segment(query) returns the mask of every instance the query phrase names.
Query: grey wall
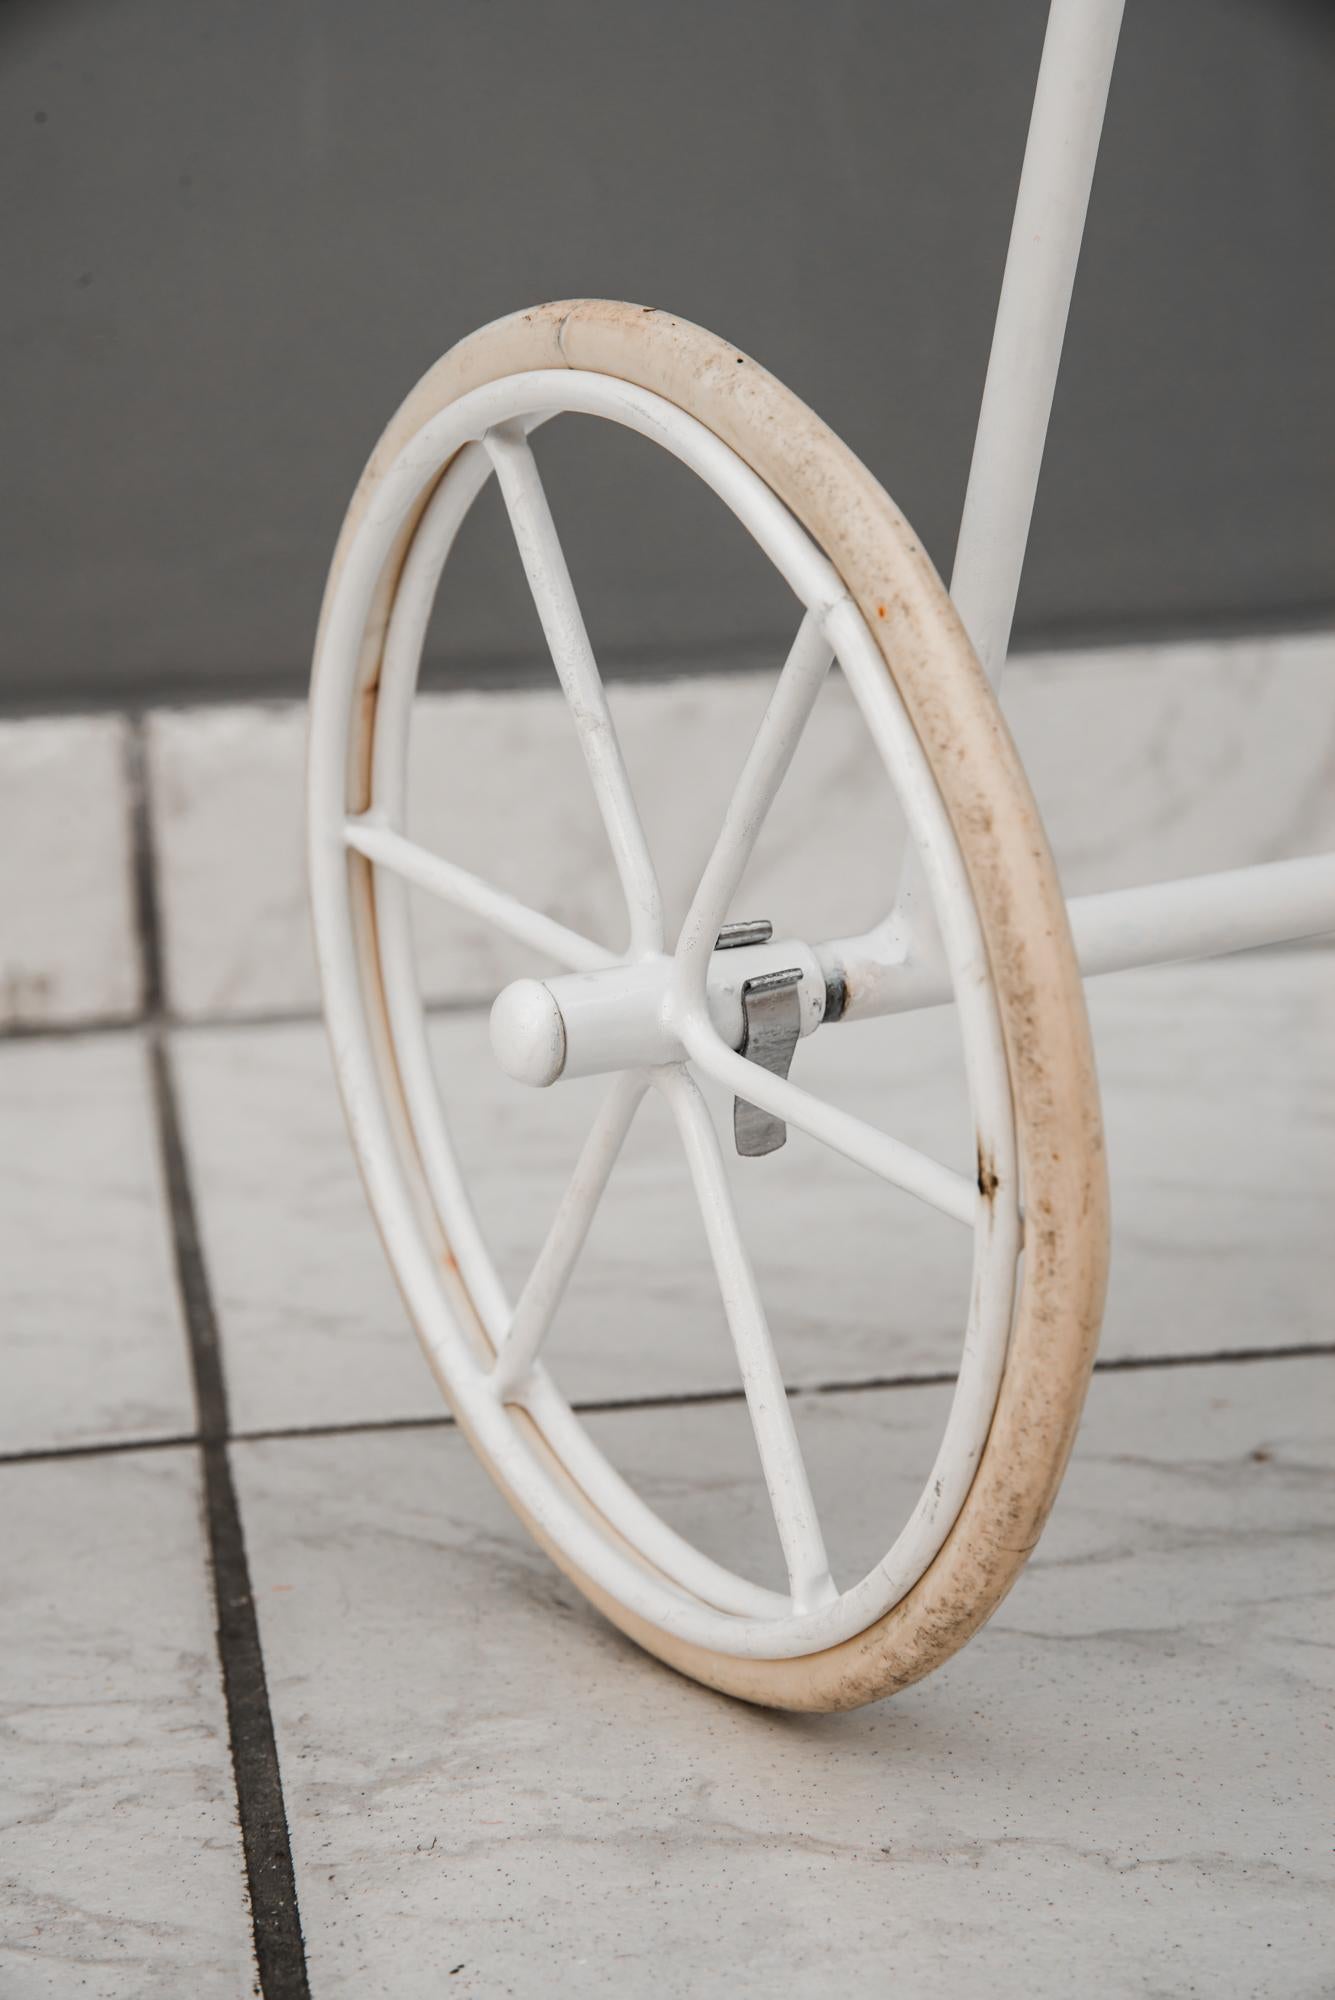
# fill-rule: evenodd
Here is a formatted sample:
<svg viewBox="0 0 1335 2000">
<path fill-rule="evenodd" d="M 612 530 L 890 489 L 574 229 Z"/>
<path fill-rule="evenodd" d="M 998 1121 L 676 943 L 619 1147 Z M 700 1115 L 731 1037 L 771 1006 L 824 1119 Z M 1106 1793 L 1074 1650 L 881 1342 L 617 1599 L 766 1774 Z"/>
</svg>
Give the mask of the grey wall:
<svg viewBox="0 0 1335 2000">
<path fill-rule="evenodd" d="M 565 0 L 560 7 L 504 0 L 333 0 L 14 5 L 0 21 L 4 220 L 0 345 L 7 411 L 0 477 L 6 574 L 0 700 L 43 704 L 300 687 L 328 555 L 346 497 L 383 419 L 426 364 L 474 324 L 544 297 L 607 293 L 664 305 L 724 332 L 801 392 L 867 458 L 948 568 L 1042 28 L 1042 0 L 745 0 Z M 1130 0 L 1020 613 L 1020 637 L 1035 640 L 1320 618 L 1335 599 L 1331 57 L 1335 10 L 1310 0 Z M 545 437 L 542 449 L 595 637 L 614 670 L 747 658 L 790 624 L 766 574 L 673 468 L 588 425 Z M 512 678 L 527 671 L 532 624 L 495 519 L 471 524 L 432 649 L 446 676 Z"/>
</svg>

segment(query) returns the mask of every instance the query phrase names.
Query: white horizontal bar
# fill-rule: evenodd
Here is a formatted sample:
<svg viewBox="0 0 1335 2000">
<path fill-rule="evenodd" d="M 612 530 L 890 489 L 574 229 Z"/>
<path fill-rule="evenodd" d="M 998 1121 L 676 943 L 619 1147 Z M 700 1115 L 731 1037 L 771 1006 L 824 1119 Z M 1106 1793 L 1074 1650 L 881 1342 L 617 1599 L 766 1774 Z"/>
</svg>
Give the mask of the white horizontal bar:
<svg viewBox="0 0 1335 2000">
<path fill-rule="evenodd" d="M 1067 905 L 1079 966 L 1084 976 L 1213 956 L 1335 932 L 1335 853 L 1291 860 L 1070 899 Z M 851 1000 L 846 1018 L 863 1018 L 941 1004 L 951 999 L 950 975 L 938 960 L 924 957 L 886 964 L 869 936 L 815 948 L 828 976 L 843 970 Z"/>
<path fill-rule="evenodd" d="M 588 972 L 619 964 L 617 955 L 483 881 L 478 877 L 406 839 L 372 812 L 346 821 L 344 838 L 348 846 L 376 865 L 386 867 L 410 883 L 452 905 L 466 910 L 572 971 Z"/>
<path fill-rule="evenodd" d="M 1081 971 L 1089 975 L 1149 964 L 1215 956 L 1253 947 L 1287 942 L 1335 930 L 1335 853 L 1274 863 L 1074 899 L 1068 905 Z"/>
</svg>

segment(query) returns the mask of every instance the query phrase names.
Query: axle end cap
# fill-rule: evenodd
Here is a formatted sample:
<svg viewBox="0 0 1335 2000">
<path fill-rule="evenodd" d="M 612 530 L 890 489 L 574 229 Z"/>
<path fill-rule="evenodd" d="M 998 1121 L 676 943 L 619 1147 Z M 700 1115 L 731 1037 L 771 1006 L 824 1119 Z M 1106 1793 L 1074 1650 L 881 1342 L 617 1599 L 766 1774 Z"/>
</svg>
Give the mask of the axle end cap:
<svg viewBox="0 0 1335 2000">
<path fill-rule="evenodd" d="M 556 1000 L 546 984 L 535 979 L 522 979 L 507 985 L 495 999 L 490 1016 L 490 1036 L 493 1052 L 501 1069 L 513 1079 L 537 1088 L 551 1085 L 561 1074 L 566 1060 L 566 1038 L 563 1018 Z"/>
</svg>

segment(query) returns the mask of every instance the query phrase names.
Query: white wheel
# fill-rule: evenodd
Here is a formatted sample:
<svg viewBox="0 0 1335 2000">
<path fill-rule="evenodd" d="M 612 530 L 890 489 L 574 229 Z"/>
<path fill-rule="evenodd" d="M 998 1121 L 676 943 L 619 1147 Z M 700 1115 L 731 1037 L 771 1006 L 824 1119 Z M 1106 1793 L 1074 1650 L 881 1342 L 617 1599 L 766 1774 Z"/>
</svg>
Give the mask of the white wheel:
<svg viewBox="0 0 1335 2000">
<path fill-rule="evenodd" d="M 326 591 L 312 690 L 308 829 L 314 922 L 336 1069 L 369 1198 L 402 1291 L 452 1408 L 495 1479 L 561 1567 L 621 1627 L 684 1672 L 748 1699 L 790 1707 L 844 1707 L 905 1685 L 952 1652 L 998 1602 L 1036 1538 L 1063 1471 L 1094 1353 L 1106 1267 L 1106 1197 L 1092 1056 L 1063 904 L 1032 801 L 994 703 L 937 577 L 890 501 L 831 433 L 748 358 L 689 324 L 627 306 L 587 302 L 517 315 L 466 340 L 425 377 L 378 445 L 351 507 Z M 969 1229 L 973 1275 L 960 1372 L 937 1459 L 906 1525 L 868 1575 L 835 1584 L 765 1317 L 696 1071 L 735 1092 L 758 1120 L 784 1120 Z M 528 435 L 561 411 L 626 425 L 672 453 L 724 500 L 793 590 L 796 634 L 679 937 L 668 946 L 655 873 Z M 657 1518 L 598 1451 L 542 1363 L 540 1349 L 640 1098 L 654 1089 L 671 1108 L 699 1198 L 787 1569 L 786 1592 L 728 1572 Z M 787 1036 L 895 1005 L 889 934 L 824 944 L 790 940 L 714 948 L 764 818 L 833 658 L 837 658 L 904 811 L 926 877 L 955 996 L 978 1147 L 977 1178 L 953 1171 L 740 1053 L 745 1030 L 784 1014 Z M 559 678 L 569 701 L 628 907 L 627 945 L 617 956 L 405 838 L 407 738 L 420 656 L 439 577 L 467 509 L 490 476 L 497 477 Z M 493 1009 L 492 1043 L 503 1068 L 530 1085 L 600 1070 L 611 1080 L 549 1235 L 516 1301 L 506 1299 L 453 1156 L 431 1068 L 407 922 L 407 885 L 434 891 L 569 969 L 566 976 L 511 985 Z"/>
</svg>

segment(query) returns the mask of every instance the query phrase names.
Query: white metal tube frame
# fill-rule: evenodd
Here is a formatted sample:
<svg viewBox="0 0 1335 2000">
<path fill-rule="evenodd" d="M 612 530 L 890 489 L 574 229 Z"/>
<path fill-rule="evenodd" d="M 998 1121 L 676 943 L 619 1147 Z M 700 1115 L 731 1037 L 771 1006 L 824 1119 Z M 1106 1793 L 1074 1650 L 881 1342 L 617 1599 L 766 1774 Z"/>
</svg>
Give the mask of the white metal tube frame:
<svg viewBox="0 0 1335 2000">
<path fill-rule="evenodd" d="M 951 595 L 988 678 L 998 686 L 1004 669 L 1125 0 L 1052 0 L 1042 55 L 950 586 Z M 1086 975 L 1294 941 L 1335 930 L 1335 856 L 1323 855 L 1070 900 L 1067 904 L 1079 962 Z M 914 856 L 909 854 L 891 918 L 875 933 L 819 951 L 823 965 L 847 975 L 850 1018 L 936 1003 L 949 995 Z"/>
<path fill-rule="evenodd" d="M 309 773 L 312 887 L 334 1057 L 374 1207 L 416 1319 L 462 1413 L 532 1519 L 604 1589 L 669 1632 L 724 1652 L 772 1659 L 812 1652 L 859 1632 L 902 1596 L 932 1560 L 963 1503 L 991 1421 L 1009 1333 L 1022 1227 L 1009 1079 L 986 958 L 962 860 L 921 747 L 863 622 L 826 559 L 761 479 L 698 421 L 660 398 L 609 377 L 560 370 L 508 377 L 466 396 L 433 419 L 388 470 L 344 564 L 322 643 L 327 693 L 312 713 Z M 407 726 L 417 666 L 437 580 L 461 520 L 497 458 L 528 454 L 522 435 L 558 409 L 604 417 L 639 431 L 675 454 L 722 497 L 791 585 L 805 613 L 675 953 L 664 952 L 656 896 L 630 805 L 617 827 L 631 935 L 618 962 L 465 872 L 426 854 L 403 835 Z M 739 1057 L 714 1020 L 712 929 L 734 888 L 831 657 L 837 656 L 898 793 L 940 912 L 941 946 L 957 1002 L 975 1127 L 995 1178 L 984 1202 L 974 1180 Z M 716 1136 L 686 1063 L 970 1227 L 974 1270 L 962 1365 L 939 1452 L 907 1524 L 872 1572 L 842 1591 L 832 1579 L 760 1297 L 728 1196 Z M 679 1127 L 706 1225 L 788 1572 L 786 1594 L 734 1577 L 683 1542 L 618 1478 L 560 1398 L 540 1359 L 540 1347 L 638 1098 L 647 1086 L 661 1090 Z M 589 1064 L 620 1070 L 520 1300 L 510 1306 L 491 1262 L 444 1128 L 429 1060 L 405 907 L 410 884 L 458 903 L 565 963 L 602 998 L 587 1011 L 610 1026 Z M 528 530 L 550 521 L 530 459 L 504 492 L 545 627 L 575 665 L 566 678 L 577 728 L 600 742 L 588 768 L 610 823 L 625 793 L 614 732 L 591 684 L 578 684 L 582 651 L 557 545 Z M 346 883 L 349 849 L 371 860 L 376 934 L 392 1059 L 435 1213 L 447 1218 L 455 1292 L 422 1228 L 420 1203 L 380 1087 L 377 1024 L 367 1006 Z M 414 496 L 435 484 L 401 574 L 381 667 L 368 812 L 349 817 L 345 803 L 359 635 L 385 555 Z M 525 982 L 497 1007 L 497 1039 L 533 1040 L 508 1066 L 533 1081 L 579 1038 L 555 1006 L 560 982 Z M 610 1540 L 534 1454 L 518 1414 L 531 1422 L 618 1536 Z M 635 1047 L 638 1018 L 623 995 L 667 977 L 655 1046 Z M 826 1014 L 825 978 L 813 953 L 801 952 L 805 1027 Z"/>
<path fill-rule="evenodd" d="M 950 592 L 990 681 L 999 683 L 1005 662 L 1125 0 L 1052 0 L 952 576 Z M 1321 855 L 1069 900 L 1068 909 L 1081 970 L 1089 975 L 1303 939 L 1335 930 L 1335 855 Z M 707 956 L 728 902 L 725 894 L 688 918 L 697 989 L 704 980 L 713 1027 L 734 1051 L 742 1042 L 742 991 L 748 980 L 782 967 L 800 967 L 803 1034 L 824 1021 L 863 1019 L 949 1000 L 950 980 L 929 908 L 923 904 L 921 865 L 911 850 L 892 913 L 879 928 L 859 938 L 812 943 L 792 940 Z M 674 1058 L 677 1044 L 670 1024 L 672 964 L 664 957 L 596 978 L 568 977 L 549 983 L 550 1004 L 529 991 L 501 996 L 495 1019 L 495 1053 L 510 1073 L 536 1083 Z M 541 1015 L 546 1061 L 538 1062 L 533 1036 Z"/>
<path fill-rule="evenodd" d="M 322 646 L 332 692 L 313 721 L 310 755 L 311 872 L 334 1055 L 372 1200 L 415 1317 L 466 1421 L 533 1521 L 600 1587 L 665 1630 L 721 1652 L 775 1659 L 811 1652 L 859 1632 L 904 1595 L 933 1559 L 960 1508 L 988 1430 L 1006 1350 L 1021 1232 L 1013 1118 L 995 1000 L 961 857 L 921 750 L 859 614 L 824 557 L 766 486 L 724 444 L 674 405 L 611 378 L 565 370 L 511 377 L 468 395 L 430 421 L 390 468 L 346 558 Z M 972 1228 L 975 1267 L 962 1365 L 939 1454 L 905 1530 L 868 1576 L 842 1591 L 832 1577 L 763 1310 L 733 1212 L 715 1133 L 687 1064 Z M 792 587 L 805 613 L 674 952 L 665 949 L 659 892 L 605 698 L 526 435 L 560 409 L 624 423 L 674 453 L 722 497 Z M 545 1337 L 638 1102 L 649 1087 L 661 1091 L 677 1123 L 703 1212 L 788 1572 L 786 1594 L 726 1572 L 662 1523 L 601 1456 L 556 1390 L 540 1359 Z M 426 625 L 441 569 L 468 506 L 495 472 L 610 839 L 630 918 L 626 952 L 612 953 L 408 840 L 403 833 L 408 717 Z M 1122 0 L 1053 0 L 952 587 L 975 645 L 994 680 L 1005 655 L 1120 16 Z M 481 916 L 565 968 L 551 979 L 515 982 L 493 1008 L 493 1047 L 506 1070 L 532 1085 L 605 1070 L 616 1075 L 525 1288 L 511 1307 L 475 1220 L 439 1109 L 414 971 L 406 903 L 410 884 Z M 906 812 L 913 856 L 890 916 L 862 938 L 712 948 L 831 658 L 837 657 Z M 973 1181 L 741 1058 L 743 986 L 762 972 L 797 968 L 801 1030 L 956 999 L 975 1123 L 994 1178 L 984 1202 Z M 1087 973 L 1233 950 L 1335 930 L 1335 855 L 1079 899 L 1068 905 L 1080 963 Z M 358 642 L 378 575 L 400 522 L 445 466 L 409 549 L 385 644 L 368 810 L 350 817 L 345 804 Z M 419 1193 L 379 1086 L 383 1026 L 434 1212 L 450 1220 L 446 1277 L 422 1227 Z M 385 1022 L 368 1012 L 347 890 L 349 850 L 370 862 Z M 551 1477 L 525 1423 L 566 1467 L 593 1513 Z"/>
<path fill-rule="evenodd" d="M 1335 853 L 1283 861 L 1070 899 L 1067 906 L 1081 970 L 1086 977 L 1312 938 L 1335 930 Z M 493 1046 L 502 1067 L 519 1080 L 540 1083 L 677 1059 L 680 1047 L 672 1022 L 673 962 L 662 955 L 594 974 L 575 973 L 505 989 L 493 1012 Z M 927 950 L 911 951 L 894 919 L 863 937 L 810 943 L 792 939 L 715 954 L 708 965 L 707 1002 L 714 1030 L 735 1049 L 742 1040 L 742 989 L 747 981 L 783 965 L 801 969 L 802 1033 L 824 1022 L 860 1020 L 942 1004 L 953 997 L 949 967 L 930 933 Z M 537 1012 L 530 994 L 540 986 L 554 1012 L 542 1024 L 548 1060 L 540 1067 L 533 1057 L 532 1030 L 512 1019 L 521 1004 L 530 1020 Z M 748 1070 L 745 1087 L 757 1103 L 768 1086 Z M 731 1070 L 732 1088 L 743 1090 L 741 1072 Z"/>
</svg>

